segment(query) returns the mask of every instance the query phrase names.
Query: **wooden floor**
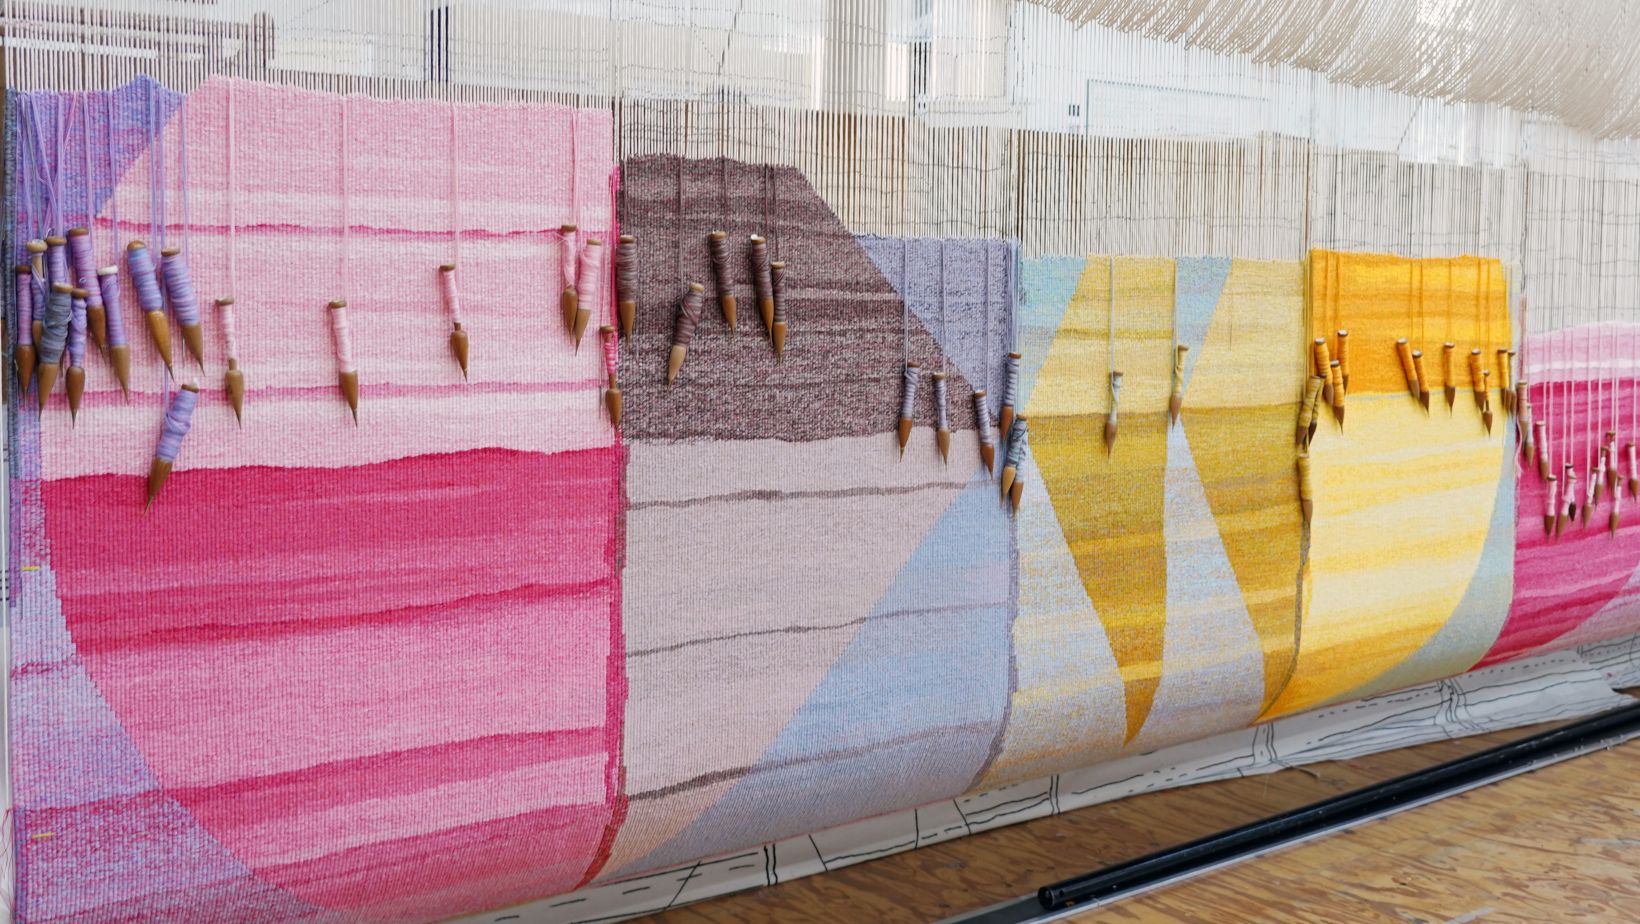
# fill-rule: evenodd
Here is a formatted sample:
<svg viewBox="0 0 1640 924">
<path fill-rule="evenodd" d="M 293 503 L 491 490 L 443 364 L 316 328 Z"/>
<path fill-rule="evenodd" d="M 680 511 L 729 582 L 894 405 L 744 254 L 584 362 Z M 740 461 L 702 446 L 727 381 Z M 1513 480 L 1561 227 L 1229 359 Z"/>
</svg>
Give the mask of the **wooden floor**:
<svg viewBox="0 0 1640 924">
<path fill-rule="evenodd" d="M 1080 920 L 1145 921 L 1320 921 L 1324 922 L 1597 921 L 1640 922 L 1640 742 L 1550 767 L 1085 915 Z M 730 922 L 926 922 L 1026 895 L 1042 885 L 1522 737 L 1538 729 L 1522 729 L 1421 746 L 1265 775 L 1147 794 L 935 845 L 811 877 L 688 906 L 643 919 L 654 924 L 696 924 Z"/>
</svg>

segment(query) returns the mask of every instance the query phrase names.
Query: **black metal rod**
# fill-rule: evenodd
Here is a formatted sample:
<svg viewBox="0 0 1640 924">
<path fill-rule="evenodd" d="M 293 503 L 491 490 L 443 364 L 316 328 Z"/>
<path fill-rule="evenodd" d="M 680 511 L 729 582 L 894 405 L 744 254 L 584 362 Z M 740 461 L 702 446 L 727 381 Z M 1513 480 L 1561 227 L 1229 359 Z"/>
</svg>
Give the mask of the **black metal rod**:
<svg viewBox="0 0 1640 924">
<path fill-rule="evenodd" d="M 1036 897 L 1042 909 L 1056 910 L 1141 891 L 1194 872 L 1269 851 L 1285 845 L 1519 772 L 1532 766 L 1640 732 L 1639 704 L 1604 712 L 1590 718 L 1199 839 L 1041 888 Z"/>
</svg>

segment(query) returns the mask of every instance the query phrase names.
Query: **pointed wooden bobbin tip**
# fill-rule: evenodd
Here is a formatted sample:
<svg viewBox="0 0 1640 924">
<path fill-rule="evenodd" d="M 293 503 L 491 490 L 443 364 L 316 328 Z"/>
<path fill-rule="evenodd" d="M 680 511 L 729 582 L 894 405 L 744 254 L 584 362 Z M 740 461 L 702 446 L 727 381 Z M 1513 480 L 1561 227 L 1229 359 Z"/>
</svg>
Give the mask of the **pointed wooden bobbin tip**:
<svg viewBox="0 0 1640 924">
<path fill-rule="evenodd" d="M 720 306 L 728 328 L 732 332 L 737 331 L 737 299 L 732 293 L 725 293 L 720 298 Z"/>
<path fill-rule="evenodd" d="M 37 374 L 39 386 L 38 395 L 38 408 L 43 411 L 50 393 L 60 373 L 60 366 L 56 363 L 40 363 L 37 368 Z"/>
<path fill-rule="evenodd" d="M 1015 414 L 1014 409 L 1012 405 L 1004 405 L 1000 411 L 998 423 L 1000 433 L 1005 437 L 1009 433 Z"/>
<path fill-rule="evenodd" d="M 561 293 L 560 302 L 562 321 L 566 331 L 573 331 L 578 311 L 578 294 L 574 285 L 566 285 Z"/>
<path fill-rule="evenodd" d="M 1013 484 L 1009 493 L 1011 511 L 1017 515 L 1021 505 L 1024 480 L 1016 480 Z"/>
<path fill-rule="evenodd" d="M 166 317 L 163 311 L 147 311 L 145 315 L 152 342 L 168 372 L 173 370 L 171 337 Z"/>
<path fill-rule="evenodd" d="M 465 381 L 468 377 L 469 342 L 467 332 L 462 328 L 461 323 L 453 323 L 452 331 L 449 340 L 452 353 L 458 364 Z"/>
<path fill-rule="evenodd" d="M 85 371 L 83 367 L 77 366 L 71 366 L 66 370 L 65 379 L 65 385 L 71 416 L 71 425 L 77 422 L 77 415 L 80 408 L 85 386 Z"/>
<path fill-rule="evenodd" d="M 157 458 L 153 458 L 151 464 L 146 486 L 146 499 L 144 507 L 145 512 L 151 507 L 163 488 L 172 470 L 173 463 Z"/>
<path fill-rule="evenodd" d="M 577 303 L 572 329 L 573 346 L 577 352 L 582 341 L 591 316 L 591 307 L 582 307 Z"/>
<path fill-rule="evenodd" d="M 203 333 L 201 324 L 196 323 L 182 326 L 183 339 L 190 354 L 195 360 L 199 368 L 203 371 Z"/>
<path fill-rule="evenodd" d="M 129 345 L 113 345 L 109 349 L 109 360 L 122 391 L 122 397 L 129 402 L 130 354 Z"/>
<path fill-rule="evenodd" d="M 21 385 L 25 395 L 32 383 L 36 366 L 36 358 L 35 349 L 32 344 L 18 344 L 15 348 L 15 352 L 18 372 Z"/>
<path fill-rule="evenodd" d="M 672 385 L 680 370 L 686 357 L 688 349 L 687 345 L 681 344 L 674 344 L 671 348 L 669 357 L 666 381 L 668 386 Z"/>
<path fill-rule="evenodd" d="M 1013 465 L 1005 465 L 1002 471 L 1000 485 L 1001 491 L 1001 495 L 1004 499 L 1008 498 L 1017 478 L 1017 468 Z"/>
<path fill-rule="evenodd" d="M 900 457 L 903 458 L 914 425 L 912 419 L 903 417 L 899 419 L 897 429 L 897 435 Z"/>
<path fill-rule="evenodd" d="M 228 368 L 225 374 L 224 386 L 237 422 L 242 426 L 242 411 L 245 392 L 245 382 L 243 372 L 237 367 L 237 360 L 229 359 Z"/>
</svg>

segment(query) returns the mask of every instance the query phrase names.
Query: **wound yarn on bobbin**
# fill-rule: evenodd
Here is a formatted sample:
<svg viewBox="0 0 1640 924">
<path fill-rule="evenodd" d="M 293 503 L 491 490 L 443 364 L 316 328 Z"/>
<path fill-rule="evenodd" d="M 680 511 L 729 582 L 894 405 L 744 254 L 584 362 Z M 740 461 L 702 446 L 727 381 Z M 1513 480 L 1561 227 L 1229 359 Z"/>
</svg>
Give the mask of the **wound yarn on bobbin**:
<svg viewBox="0 0 1640 924">
<path fill-rule="evenodd" d="M 902 374 L 902 395 L 897 430 L 897 435 L 900 457 L 903 458 L 913 427 L 913 419 L 920 374 L 920 364 L 913 362 L 907 362 Z"/>
<path fill-rule="evenodd" d="M 345 299 L 337 299 L 328 303 L 337 364 L 339 389 L 352 415 L 354 423 L 358 425 L 359 387 L 357 370 L 354 364 L 350 322 Z"/>
<path fill-rule="evenodd" d="M 47 399 L 59 376 L 61 359 L 65 353 L 73 311 L 71 286 L 65 283 L 54 284 L 47 301 L 38 348 L 38 360 L 37 373 L 39 385 L 38 398 L 39 407 L 43 410 Z"/>
<path fill-rule="evenodd" d="M 669 386 L 673 383 L 686 357 L 702 312 L 705 290 L 703 285 L 693 282 L 688 284 L 685 294 L 676 317 L 672 345 L 668 361 L 667 382 Z"/>
<path fill-rule="evenodd" d="M 749 239 L 749 251 L 748 255 L 754 287 L 758 301 L 760 315 L 766 330 L 772 335 L 774 320 L 774 301 L 769 256 L 765 239 L 761 236 L 753 234 Z"/>
<path fill-rule="evenodd" d="M 1019 391 L 1020 368 L 1022 353 L 1010 352 L 1005 359 L 1004 368 L 1004 385 L 999 420 L 999 430 L 1004 434 L 1010 434 L 1012 422 L 1016 413 L 1015 408 Z"/>
<path fill-rule="evenodd" d="M 634 235 L 623 234 L 617 239 L 615 277 L 619 319 L 622 337 L 631 337 L 635 319 L 638 285 L 638 259 Z"/>
<path fill-rule="evenodd" d="M 576 278 L 577 251 L 576 247 L 578 228 L 573 224 L 563 224 L 560 229 L 560 247 L 559 254 L 561 275 L 563 280 L 560 302 L 563 325 L 566 332 L 573 331 L 578 305 Z"/>
<path fill-rule="evenodd" d="M 468 378 L 469 341 L 467 332 L 463 329 L 463 318 L 456 277 L 456 263 L 446 263 L 439 267 L 440 283 L 444 301 L 452 323 L 452 330 L 449 340 L 452 353 L 458 364 L 464 379 Z"/>
<path fill-rule="evenodd" d="M 712 231 L 708 236 L 708 244 L 709 256 L 720 307 L 730 332 L 736 331 L 737 302 L 733 291 L 729 269 L 727 233 L 723 231 Z"/>
<path fill-rule="evenodd" d="M 14 270 L 16 297 L 18 308 L 18 327 L 16 335 L 15 360 L 20 382 L 25 395 L 33 380 L 36 362 L 33 330 L 34 324 L 34 287 L 32 281 L 32 270 L 27 263 L 17 265 Z"/>
<path fill-rule="evenodd" d="M 68 232 L 68 245 L 79 287 L 87 291 L 87 317 L 89 334 L 100 353 L 107 350 L 106 317 L 90 233 L 87 228 L 74 228 Z"/>
<path fill-rule="evenodd" d="M 67 246 L 67 239 L 62 236 L 53 235 L 45 237 L 46 251 L 46 266 L 48 285 L 64 284 L 72 285 L 74 281 L 69 269 Z"/>
<path fill-rule="evenodd" d="M 227 369 L 224 376 L 224 387 L 237 421 L 242 424 L 242 414 L 245 391 L 245 380 L 243 372 L 239 366 L 236 318 L 234 306 L 235 300 L 231 297 L 223 297 L 216 300 L 224 337 L 227 360 Z"/>
<path fill-rule="evenodd" d="M 1007 437 L 1008 445 L 1001 477 L 1001 494 L 1004 499 L 1010 499 L 1018 477 L 1018 469 L 1023 459 L 1028 438 L 1026 419 L 1022 416 L 1018 416 L 1012 421 Z"/>
<path fill-rule="evenodd" d="M 580 255 L 577 305 L 572 331 L 574 346 L 578 350 L 593 311 L 601 308 L 604 296 L 603 245 L 601 239 L 593 238 L 588 240 Z"/>
<path fill-rule="evenodd" d="M 147 481 L 145 510 L 151 506 L 165 485 L 184 440 L 190 430 L 192 417 L 198 402 L 199 386 L 197 382 L 191 381 L 184 385 L 174 394 L 163 419 L 161 433 L 154 452 Z"/>
<path fill-rule="evenodd" d="M 170 331 L 164 312 L 164 298 L 160 289 L 157 271 L 148 248 L 140 241 L 132 241 L 127 248 L 127 260 L 133 283 L 140 305 L 145 313 L 151 340 L 167 370 L 173 369 Z"/>
<path fill-rule="evenodd" d="M 203 337 L 200 310 L 186 257 L 179 247 L 167 247 L 162 252 L 161 271 L 171 306 L 181 327 L 186 348 L 203 370 Z"/>
<path fill-rule="evenodd" d="M 932 376 L 936 406 L 936 440 L 943 462 L 948 465 L 949 460 L 950 434 L 947 400 L 946 373 L 936 371 Z"/>
<path fill-rule="evenodd" d="M 84 361 L 88 337 L 87 300 L 88 291 L 82 288 L 74 288 L 71 292 L 71 315 L 67 345 L 68 365 L 65 378 L 65 384 L 71 415 L 71 423 L 76 422 L 85 386 L 85 376 Z"/>
<path fill-rule="evenodd" d="M 989 478 L 994 474 L 996 436 L 989 410 L 986 391 L 982 389 L 973 391 L 973 401 L 978 432 L 981 461 Z"/>
<path fill-rule="evenodd" d="M 97 270 L 97 280 L 102 296 L 106 320 L 106 335 L 109 361 L 120 384 L 124 398 L 129 401 L 130 352 L 121 303 L 121 295 L 117 266 L 106 266 Z"/>
<path fill-rule="evenodd" d="M 769 264 L 770 272 L 773 321 L 770 333 L 777 361 L 782 358 L 787 335 L 786 302 L 784 291 L 784 278 L 787 265 L 786 261 L 773 261 Z"/>
</svg>

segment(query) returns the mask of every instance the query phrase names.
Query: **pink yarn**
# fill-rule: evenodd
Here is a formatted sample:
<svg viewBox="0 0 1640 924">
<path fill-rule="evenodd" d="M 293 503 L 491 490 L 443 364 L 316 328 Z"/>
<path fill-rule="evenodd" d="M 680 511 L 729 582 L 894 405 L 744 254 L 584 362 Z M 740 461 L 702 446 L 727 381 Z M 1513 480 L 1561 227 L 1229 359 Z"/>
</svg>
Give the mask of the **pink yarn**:
<svg viewBox="0 0 1640 924">
<path fill-rule="evenodd" d="M 452 321 L 456 325 L 462 324 L 463 318 L 455 276 L 456 272 L 453 265 L 448 268 L 441 267 L 440 273 L 443 296 Z"/>
<path fill-rule="evenodd" d="M 349 309 L 345 306 L 329 308 L 335 344 L 338 371 L 344 373 L 355 372 L 350 324 L 347 313 Z"/>
<path fill-rule="evenodd" d="M 603 281 L 602 263 L 603 257 L 603 246 L 601 240 L 595 238 L 588 240 L 580 255 L 579 276 L 579 307 L 592 311 L 595 317 L 602 317 Z"/>
</svg>

